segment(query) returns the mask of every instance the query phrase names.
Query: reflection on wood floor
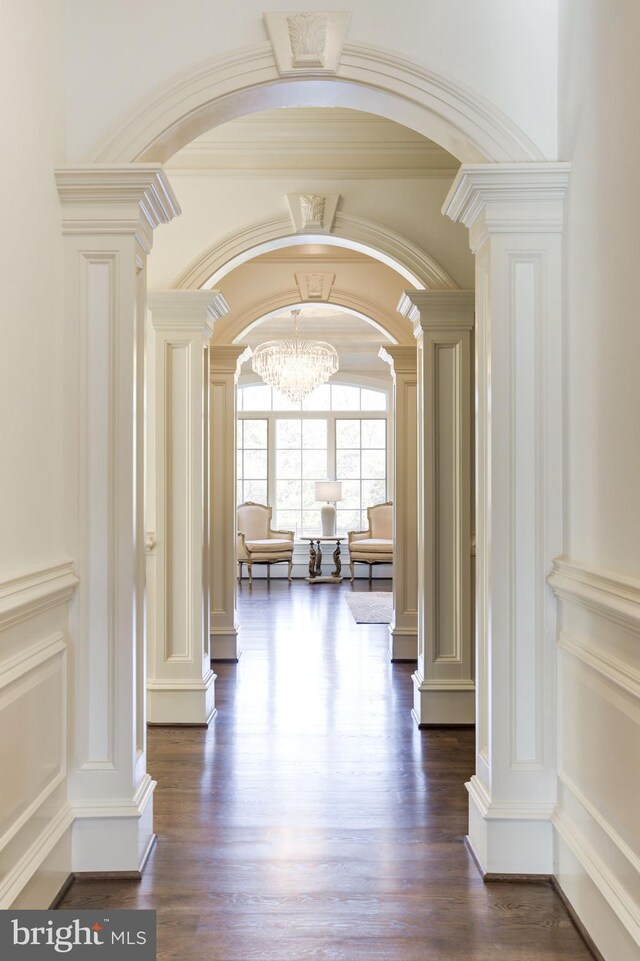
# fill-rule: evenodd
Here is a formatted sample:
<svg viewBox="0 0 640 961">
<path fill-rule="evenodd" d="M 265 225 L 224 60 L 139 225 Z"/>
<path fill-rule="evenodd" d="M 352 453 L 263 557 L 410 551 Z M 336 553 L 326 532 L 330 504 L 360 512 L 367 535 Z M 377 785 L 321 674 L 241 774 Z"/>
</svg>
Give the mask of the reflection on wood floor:
<svg viewBox="0 0 640 961">
<path fill-rule="evenodd" d="M 592 957 L 548 884 L 484 884 L 464 846 L 467 800 L 464 782 L 473 772 L 473 732 L 466 730 L 418 731 L 411 718 L 411 665 L 388 663 L 386 626 L 355 624 L 343 596 L 351 587 L 273 580 L 240 587 L 239 608 L 244 653 L 238 665 L 217 665 L 217 715 L 209 729 L 152 729 L 149 733 L 149 769 L 158 782 L 154 803 L 159 841 L 141 881 L 78 881 L 59 907 L 156 908 L 158 912 L 158 958 L 195 961 L 391 961 L 584 961 Z M 377 580 L 373 589 L 390 589 L 390 583 Z M 366 580 L 355 585 L 367 591 Z"/>
</svg>

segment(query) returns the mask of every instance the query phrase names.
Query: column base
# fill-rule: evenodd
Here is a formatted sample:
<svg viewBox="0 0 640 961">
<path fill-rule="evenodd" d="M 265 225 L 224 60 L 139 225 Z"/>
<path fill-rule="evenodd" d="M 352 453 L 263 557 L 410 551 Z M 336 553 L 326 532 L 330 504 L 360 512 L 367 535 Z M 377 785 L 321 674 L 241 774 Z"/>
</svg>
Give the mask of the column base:
<svg viewBox="0 0 640 961">
<path fill-rule="evenodd" d="M 187 680 L 154 679 L 147 681 L 147 722 L 151 725 L 207 726 L 215 713 L 215 692 L 214 688 L 216 676 L 210 669 L 203 679 Z"/>
<path fill-rule="evenodd" d="M 414 693 L 412 714 L 419 727 L 460 725 L 472 727 L 475 723 L 475 684 L 471 680 L 424 680 L 417 672 L 412 675 Z"/>
<path fill-rule="evenodd" d="M 392 662 L 413 662 L 417 661 L 417 629 L 398 627 L 392 624 L 388 628 L 389 634 L 389 657 Z"/>
<path fill-rule="evenodd" d="M 238 661 L 241 654 L 239 643 L 238 628 L 235 626 L 231 628 L 218 628 L 211 632 L 210 637 L 210 656 L 212 661 Z"/>
<path fill-rule="evenodd" d="M 482 782 L 474 775 L 466 785 L 469 796 L 469 826 L 467 839 L 477 863 L 486 880 L 498 879 L 506 875 L 548 878 L 554 874 L 552 814 L 555 806 L 551 803 L 516 801 L 495 802 L 491 800 Z"/>
<path fill-rule="evenodd" d="M 130 877 L 140 877 L 155 839 L 153 828 L 153 793 L 157 783 L 146 773 L 131 802 L 108 799 L 100 799 L 72 804 L 75 817 L 72 830 L 72 874 L 82 874 L 103 875 L 113 873 Z"/>
</svg>

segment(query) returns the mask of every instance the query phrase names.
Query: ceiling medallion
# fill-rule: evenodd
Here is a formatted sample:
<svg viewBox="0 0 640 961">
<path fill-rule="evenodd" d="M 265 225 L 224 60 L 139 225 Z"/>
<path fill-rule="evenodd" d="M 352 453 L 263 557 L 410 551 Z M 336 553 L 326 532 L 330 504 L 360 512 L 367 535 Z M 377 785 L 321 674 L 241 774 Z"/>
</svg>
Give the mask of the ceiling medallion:
<svg viewBox="0 0 640 961">
<path fill-rule="evenodd" d="M 300 310 L 293 310 L 294 334 L 293 338 L 276 341 L 266 341 L 254 349 L 252 359 L 252 369 L 265 383 L 277 390 L 293 401 L 301 401 L 315 389 L 323 384 L 338 370 L 339 364 L 338 354 L 334 347 L 326 342 L 300 339 L 297 326 Z"/>
</svg>

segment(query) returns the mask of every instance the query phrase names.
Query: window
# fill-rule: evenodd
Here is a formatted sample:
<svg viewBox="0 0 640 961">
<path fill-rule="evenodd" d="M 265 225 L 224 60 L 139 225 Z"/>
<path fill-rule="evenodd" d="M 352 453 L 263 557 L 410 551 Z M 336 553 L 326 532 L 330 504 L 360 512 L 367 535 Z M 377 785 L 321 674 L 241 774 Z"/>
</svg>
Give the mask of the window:
<svg viewBox="0 0 640 961">
<path fill-rule="evenodd" d="M 266 385 L 250 385 L 238 388 L 238 502 L 253 500 L 274 505 L 274 527 L 300 532 L 319 529 L 319 503 L 315 499 L 315 481 L 335 478 L 342 482 L 343 498 L 337 505 L 339 530 L 361 529 L 367 525 L 366 508 L 387 499 L 387 416 L 388 396 L 386 391 L 334 383 L 321 386 L 301 403 L 293 403 Z"/>
<path fill-rule="evenodd" d="M 268 503 L 268 421 L 264 419 L 240 419 L 238 423 L 237 436 L 238 447 L 237 456 L 237 504 L 252 501 L 264 504 Z"/>
</svg>

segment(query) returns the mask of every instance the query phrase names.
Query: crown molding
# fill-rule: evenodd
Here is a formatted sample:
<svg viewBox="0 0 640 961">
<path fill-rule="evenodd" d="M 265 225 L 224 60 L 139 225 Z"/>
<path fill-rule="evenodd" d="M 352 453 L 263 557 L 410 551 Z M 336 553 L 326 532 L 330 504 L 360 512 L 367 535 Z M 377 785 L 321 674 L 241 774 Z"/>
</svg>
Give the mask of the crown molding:
<svg viewBox="0 0 640 961">
<path fill-rule="evenodd" d="M 474 326 L 475 306 L 475 291 L 454 290 L 456 291 L 406 291 L 401 297 L 397 307 L 397 311 L 412 322 L 415 337 L 419 336 L 423 330 L 452 329 L 461 329 L 472 330 Z"/>
<path fill-rule="evenodd" d="M 251 358 L 252 354 L 252 349 L 244 345 L 212 345 L 209 352 L 210 370 L 210 376 L 225 374 L 233 374 L 236 378 L 240 376 L 241 368 L 245 362 Z"/>
<path fill-rule="evenodd" d="M 157 330 L 177 330 L 199 332 L 206 336 L 211 336 L 215 321 L 229 313 L 230 308 L 223 294 L 217 290 L 196 291 L 168 290 L 166 291 L 150 291 L 147 298 L 147 304 L 152 316 L 153 327 Z"/>
<path fill-rule="evenodd" d="M 552 163 L 502 164 L 463 164 L 453 182 L 442 208 L 442 213 L 453 221 L 462 223 L 472 231 L 480 219 L 486 232 L 492 233 L 521 231 L 534 232 L 559 232 L 563 227 L 563 203 L 569 181 L 570 163 Z"/>
<path fill-rule="evenodd" d="M 394 374 L 417 374 L 417 353 L 415 345 L 411 347 L 402 345 L 394 346 L 389 345 L 379 348 L 378 357 L 390 365 L 391 369 Z"/>
<path fill-rule="evenodd" d="M 164 169 L 158 164 L 88 164 L 58 168 L 54 173 L 62 208 L 63 235 L 104 233 L 111 234 L 134 233 L 147 253 L 151 250 L 153 231 L 161 224 L 168 223 L 182 212 Z"/>
</svg>

